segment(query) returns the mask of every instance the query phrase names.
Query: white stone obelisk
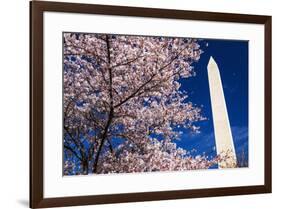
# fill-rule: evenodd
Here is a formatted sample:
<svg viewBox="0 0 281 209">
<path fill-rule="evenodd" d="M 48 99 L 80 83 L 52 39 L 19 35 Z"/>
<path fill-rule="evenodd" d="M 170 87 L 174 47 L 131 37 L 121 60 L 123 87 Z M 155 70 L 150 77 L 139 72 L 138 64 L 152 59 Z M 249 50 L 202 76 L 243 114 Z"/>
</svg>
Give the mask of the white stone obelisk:
<svg viewBox="0 0 281 209">
<path fill-rule="evenodd" d="M 209 88 L 210 90 L 211 103 L 213 119 L 213 123 L 215 134 L 216 148 L 217 154 L 221 156 L 222 160 L 219 163 L 219 168 L 233 168 L 237 166 L 237 162 L 233 140 L 228 115 L 221 79 L 219 69 L 213 57 L 211 56 L 207 67 L 208 71 Z"/>
</svg>

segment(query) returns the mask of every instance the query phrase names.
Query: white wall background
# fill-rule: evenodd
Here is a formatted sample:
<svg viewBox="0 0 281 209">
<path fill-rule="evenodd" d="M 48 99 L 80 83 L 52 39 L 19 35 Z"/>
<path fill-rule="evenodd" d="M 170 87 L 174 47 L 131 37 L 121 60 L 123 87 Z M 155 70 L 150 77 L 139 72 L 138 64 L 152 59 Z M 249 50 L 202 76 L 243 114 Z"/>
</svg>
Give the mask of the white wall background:
<svg viewBox="0 0 281 209">
<path fill-rule="evenodd" d="M 29 93 L 29 2 L 26 0 L 7 0 L 1 2 L 0 13 L 1 16 L 0 21 L 1 25 L 0 38 L 0 132 L 0 207 L 9 209 L 28 208 L 29 178 Z M 281 142 L 279 132 L 279 123 L 281 100 L 279 88 L 281 88 L 281 83 L 279 80 L 281 76 L 281 70 L 278 65 L 280 44 L 281 30 L 280 24 L 281 16 L 279 1 L 267 0 L 237 0 L 233 1 L 223 0 L 150 0 L 71 0 L 74 2 L 86 2 L 90 3 L 135 6 L 182 9 L 191 10 L 244 13 L 253 14 L 264 14 L 273 16 L 273 194 L 236 196 L 178 200 L 146 202 L 144 203 L 133 203 L 76 207 L 80 208 L 113 209 L 118 208 L 136 209 L 141 208 L 165 209 L 176 208 L 194 208 L 198 209 L 209 208 L 226 208 L 230 209 L 245 208 L 261 209 L 263 208 L 272 209 L 280 206 L 281 186 L 280 174 L 281 175 L 279 148 L 281 147 Z"/>
</svg>

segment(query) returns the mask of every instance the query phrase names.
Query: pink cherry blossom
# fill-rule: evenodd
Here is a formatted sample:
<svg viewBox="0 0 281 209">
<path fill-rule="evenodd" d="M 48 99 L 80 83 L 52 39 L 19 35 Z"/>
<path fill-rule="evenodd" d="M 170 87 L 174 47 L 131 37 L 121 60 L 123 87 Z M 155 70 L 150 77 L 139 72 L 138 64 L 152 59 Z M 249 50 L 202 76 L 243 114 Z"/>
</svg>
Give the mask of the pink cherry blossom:
<svg viewBox="0 0 281 209">
<path fill-rule="evenodd" d="M 64 33 L 64 138 L 65 164 L 64 171 L 65 175 L 77 174 L 100 173 L 142 172 L 151 171 L 177 171 L 208 168 L 217 162 L 217 159 L 210 159 L 206 156 L 191 157 L 186 150 L 178 147 L 174 141 L 180 138 L 181 134 L 175 127 L 199 132 L 199 128 L 193 123 L 204 119 L 200 113 L 200 108 L 195 106 L 189 101 L 187 92 L 181 90 L 179 79 L 189 80 L 188 78 L 195 75 L 192 63 L 198 61 L 202 52 L 196 39 L 184 38 L 154 37 L 118 35 L 100 34 Z"/>
</svg>

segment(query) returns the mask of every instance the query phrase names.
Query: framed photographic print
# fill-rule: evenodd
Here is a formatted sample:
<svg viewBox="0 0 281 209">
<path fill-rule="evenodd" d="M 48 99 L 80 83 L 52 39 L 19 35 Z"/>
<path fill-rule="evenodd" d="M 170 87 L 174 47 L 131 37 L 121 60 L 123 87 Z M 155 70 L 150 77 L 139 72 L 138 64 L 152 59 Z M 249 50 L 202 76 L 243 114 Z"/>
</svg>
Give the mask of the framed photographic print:
<svg viewBox="0 0 281 209">
<path fill-rule="evenodd" d="M 30 207 L 34 208 L 158 200 L 230 195 L 265 193 L 271 193 L 271 17 L 267 16 L 129 7 L 34 1 L 30 3 L 30 198 Z"/>
</svg>

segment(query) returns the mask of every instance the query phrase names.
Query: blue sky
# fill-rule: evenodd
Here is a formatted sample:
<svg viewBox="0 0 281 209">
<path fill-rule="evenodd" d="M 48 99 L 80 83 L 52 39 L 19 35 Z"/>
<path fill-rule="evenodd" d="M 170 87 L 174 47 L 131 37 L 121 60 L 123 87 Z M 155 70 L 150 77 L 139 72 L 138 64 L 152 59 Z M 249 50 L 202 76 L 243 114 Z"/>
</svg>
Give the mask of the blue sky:
<svg viewBox="0 0 281 209">
<path fill-rule="evenodd" d="M 200 40 L 200 45 L 204 52 L 198 62 L 193 64 L 196 75 L 195 77 L 180 80 L 182 85 L 181 88 L 188 91 L 189 95 L 189 100 L 200 107 L 202 104 L 202 115 L 207 118 L 207 120 L 199 122 L 196 125 L 200 126 L 201 133 L 197 134 L 193 134 L 188 131 L 184 131 L 183 135 L 181 140 L 177 142 L 178 146 L 182 147 L 188 150 L 196 149 L 196 152 L 190 153 L 193 155 L 203 154 L 203 152 L 211 157 L 216 155 L 215 146 L 215 142 L 213 125 L 207 71 L 207 66 L 210 56 L 213 56 L 219 67 L 226 101 L 233 138 L 237 156 L 238 158 L 244 151 L 246 162 L 248 159 L 248 41 L 221 40 L 209 39 Z"/>
</svg>

